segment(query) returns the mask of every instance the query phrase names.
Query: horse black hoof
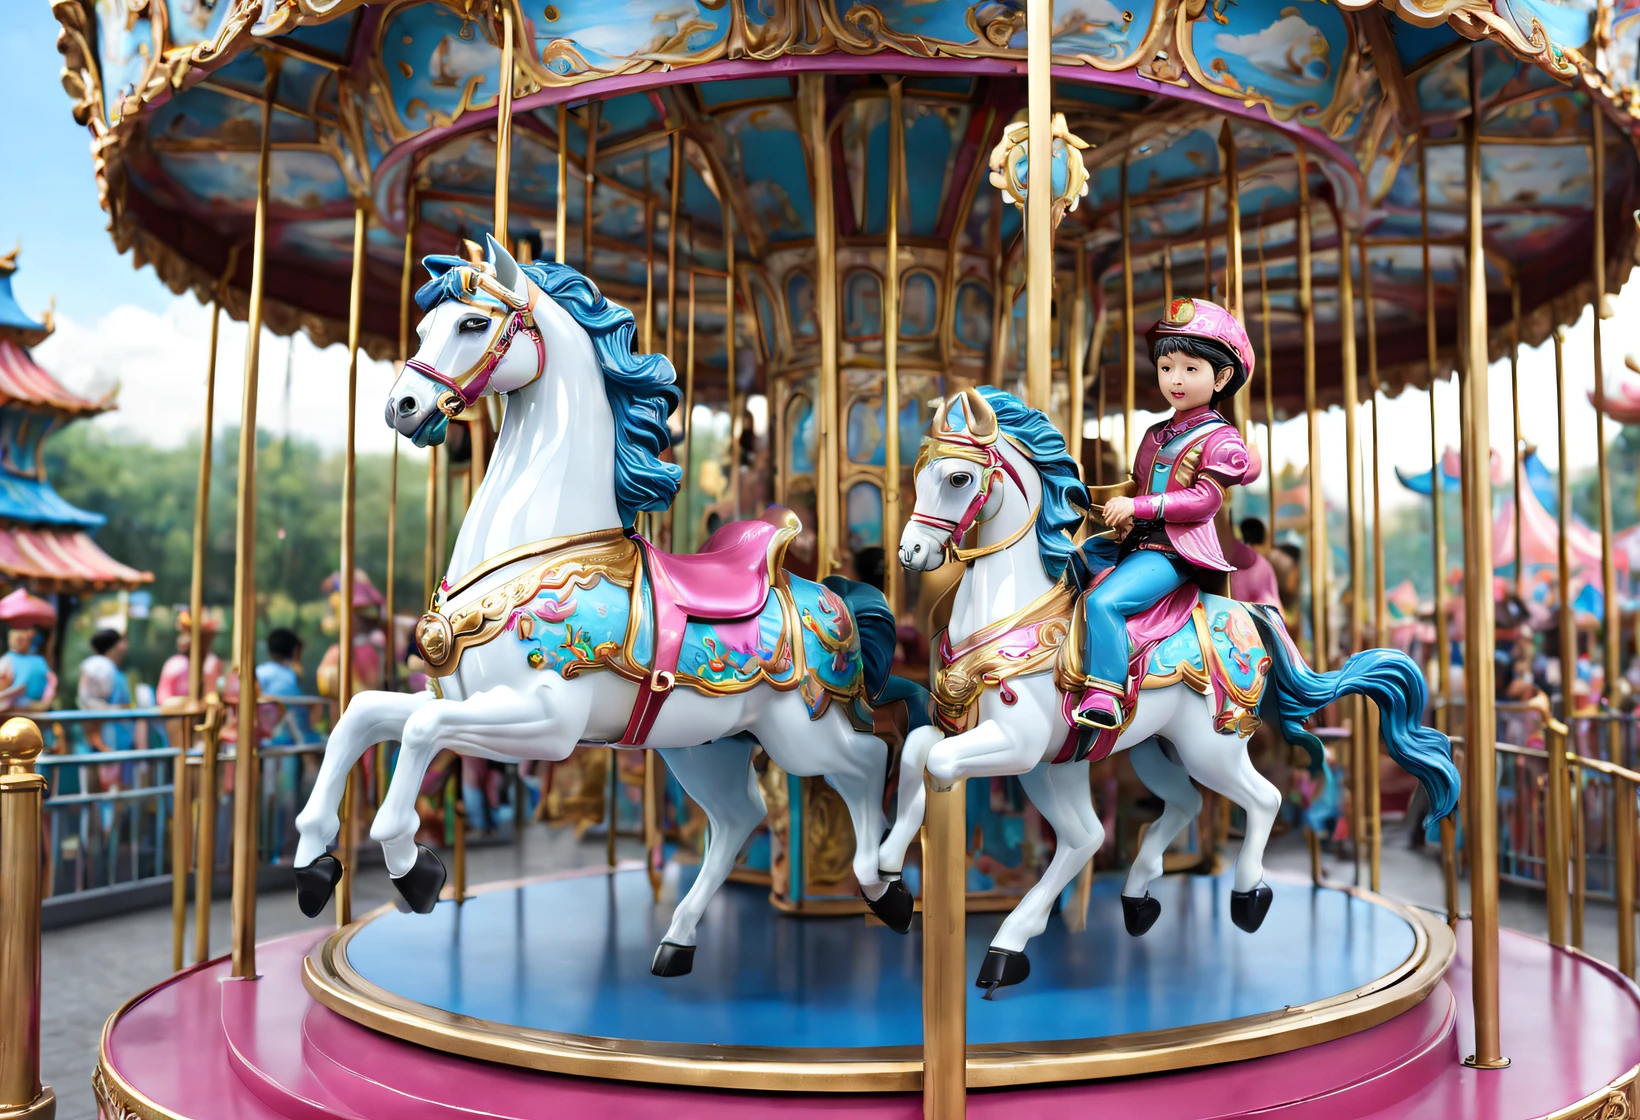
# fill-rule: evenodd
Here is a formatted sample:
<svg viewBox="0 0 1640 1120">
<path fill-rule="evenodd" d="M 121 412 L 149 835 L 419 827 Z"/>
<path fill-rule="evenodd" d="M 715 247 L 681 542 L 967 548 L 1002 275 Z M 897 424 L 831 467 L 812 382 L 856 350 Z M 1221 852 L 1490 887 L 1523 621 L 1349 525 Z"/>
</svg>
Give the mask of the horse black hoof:
<svg viewBox="0 0 1640 1120">
<path fill-rule="evenodd" d="M 297 890 L 297 901 L 302 912 L 308 919 L 318 916 L 332 896 L 343 875 L 343 868 L 339 860 L 329 853 L 323 853 L 307 866 L 294 869 L 294 878 Z"/>
<path fill-rule="evenodd" d="M 654 956 L 651 967 L 652 974 L 658 977 L 675 977 L 689 974 L 692 970 L 695 948 L 664 941 L 658 947 Z"/>
<path fill-rule="evenodd" d="M 1273 900 L 1273 890 L 1262 882 L 1252 890 L 1245 892 L 1231 891 L 1231 915 L 1233 923 L 1239 928 L 1249 933 L 1256 932 L 1262 924 L 1269 910 Z"/>
<path fill-rule="evenodd" d="M 416 860 L 411 869 L 402 876 L 393 878 L 392 882 L 414 913 L 427 914 L 433 911 L 446 880 L 446 871 L 438 856 L 426 846 L 418 844 Z"/>
<path fill-rule="evenodd" d="M 867 899 L 868 907 L 889 928 L 902 935 L 908 933 L 913 920 L 914 902 L 911 894 L 901 878 L 889 881 L 883 894 L 876 900 Z"/>
<path fill-rule="evenodd" d="M 998 949 L 993 947 L 988 949 L 976 979 L 976 986 L 985 990 L 985 999 L 992 999 L 995 989 L 1021 983 L 1030 975 L 1030 966 L 1026 953 Z"/>
<path fill-rule="evenodd" d="M 1160 902 L 1147 892 L 1142 898 L 1133 898 L 1122 894 L 1121 901 L 1126 931 L 1133 937 L 1142 936 L 1151 929 L 1159 917 L 1162 909 Z"/>
</svg>

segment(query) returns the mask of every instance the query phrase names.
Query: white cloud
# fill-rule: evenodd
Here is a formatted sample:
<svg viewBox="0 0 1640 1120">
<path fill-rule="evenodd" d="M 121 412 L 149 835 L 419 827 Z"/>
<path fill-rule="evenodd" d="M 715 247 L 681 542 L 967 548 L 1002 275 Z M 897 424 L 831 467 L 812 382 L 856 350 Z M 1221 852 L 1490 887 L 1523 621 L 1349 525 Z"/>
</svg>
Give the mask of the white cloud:
<svg viewBox="0 0 1640 1120">
<path fill-rule="evenodd" d="M 60 316 L 56 333 L 33 351 L 36 361 L 72 390 L 96 398 L 118 383 L 118 410 L 89 422 L 163 446 L 178 446 L 199 431 L 202 423 L 211 310 L 185 295 L 176 298 L 159 314 L 131 305 L 118 306 L 93 325 Z M 263 331 L 258 399 L 258 427 L 264 431 L 308 438 L 328 449 L 340 449 L 345 442 L 348 351 L 340 344 L 319 350 L 304 334 L 285 339 Z M 393 436 L 382 419 L 384 398 L 395 376 L 392 364 L 360 357 L 356 444 L 361 453 L 391 451 Z M 246 325 L 222 316 L 217 352 L 215 426 L 218 433 L 240 423 Z M 404 441 L 400 454 L 424 455 Z"/>
</svg>

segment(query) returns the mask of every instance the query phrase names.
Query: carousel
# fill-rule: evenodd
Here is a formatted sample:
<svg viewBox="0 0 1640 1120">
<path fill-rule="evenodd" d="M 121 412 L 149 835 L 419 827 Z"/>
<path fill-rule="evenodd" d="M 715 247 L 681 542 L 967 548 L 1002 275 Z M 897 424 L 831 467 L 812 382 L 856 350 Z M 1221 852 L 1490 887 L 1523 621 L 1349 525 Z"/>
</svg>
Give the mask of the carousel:
<svg viewBox="0 0 1640 1120">
<path fill-rule="evenodd" d="M 313 0 L 53 0 L 74 116 L 87 126 L 114 241 L 171 285 L 247 322 L 236 539 L 253 555 L 260 327 L 348 345 L 356 358 L 330 409 L 368 410 L 429 456 L 425 608 L 411 639 L 427 692 L 356 691 L 354 615 L 339 612 L 338 721 L 300 829 L 295 892 L 312 932 L 257 941 L 256 748 L 235 751 L 232 952 L 180 966 L 175 976 L 113 1013 L 94 1080 L 103 1117 L 644 1116 L 681 1113 L 962 1117 L 1055 1107 L 1166 1116 L 1628 1117 L 1640 1056 L 1633 934 L 1636 758 L 1571 732 L 1572 711 L 1533 706 L 1537 744 L 1509 748 L 1544 774 L 1539 829 L 1549 939 L 1500 930 L 1494 600 L 1487 580 L 1464 584 L 1462 686 L 1438 659 L 1432 682 L 1391 643 L 1377 489 L 1379 400 L 1457 377 L 1463 438 L 1449 479 L 1430 420 L 1437 632 L 1449 622 L 1442 496 L 1491 525 L 1494 487 L 1514 493 L 1513 533 L 1465 533 L 1462 569 L 1493 571 L 1529 528 L 1561 518 L 1558 602 L 1569 602 L 1564 461 L 1558 506 L 1488 459 L 1489 362 L 1554 335 L 1629 274 L 1634 261 L 1640 8 L 1543 0 L 1135 4 L 1034 0 L 631 4 Z M 416 792 L 438 750 L 549 768 L 537 815 L 608 830 L 610 867 L 524 882 L 468 884 L 460 827 L 446 855 L 416 843 Z M 1108 523 L 1225 564 L 1210 519 L 1223 507 L 1302 530 L 1304 607 L 1287 615 L 1174 582 L 1127 623 L 1129 687 L 1100 676 L 1099 602 L 1135 553 L 1081 582 Z M 1281 797 L 1247 760 L 1259 725 L 1346 786 L 1357 882 L 1282 878 L 1260 861 Z M 38 734 L 17 719 L 0 731 L 6 958 L 0 994 L 6 1037 L 38 1039 L 38 911 L 26 859 Z M 1380 759 L 1424 788 L 1448 876 L 1439 913 L 1379 894 Z M 1569 790 L 1613 790 L 1620 967 L 1581 954 L 1587 837 Z M 1166 380 L 1201 340 L 1211 343 L 1203 440 L 1143 417 L 1186 400 Z M 0 1116 L 53 1114 L 30 1049 L 0 1047 Z M 362 843 L 378 843 L 402 904 L 355 916 L 349 894 Z M 205 791 L 217 789 L 223 706 L 194 672 Z M 1307 417 L 1305 481 L 1277 477 L 1272 428 Z M 1345 540 L 1330 543 L 1323 473 L 1346 480 Z M 359 569 L 350 469 L 338 570 Z M 359 354 L 400 362 L 393 385 L 359 384 Z M 1607 679 L 1617 678 L 1618 596 L 1605 596 Z M 255 568 L 239 565 L 235 614 L 255 617 Z M 613 860 L 621 827 L 643 835 L 644 862 Z M 1202 500 L 1188 543 L 1163 510 Z M 1343 410 L 1344 447 L 1323 448 L 1320 416 Z M 388 624 L 385 680 L 398 681 L 407 653 Z M 256 628 L 240 628 L 231 660 L 255 663 Z M 1603 447 L 1601 540 L 1613 540 Z M 240 727 L 257 718 L 250 686 L 235 698 Z"/>
</svg>

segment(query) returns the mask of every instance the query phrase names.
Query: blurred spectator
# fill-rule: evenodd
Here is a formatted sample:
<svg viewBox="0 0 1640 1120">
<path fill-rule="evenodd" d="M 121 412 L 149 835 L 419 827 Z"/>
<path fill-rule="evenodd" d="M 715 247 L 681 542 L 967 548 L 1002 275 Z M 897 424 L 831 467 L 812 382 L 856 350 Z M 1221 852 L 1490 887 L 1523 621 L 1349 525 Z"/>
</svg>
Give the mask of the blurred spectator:
<svg viewBox="0 0 1640 1120">
<path fill-rule="evenodd" d="M 256 666 L 255 672 L 259 697 L 290 697 L 303 695 L 301 680 L 303 644 L 298 636 L 290 629 L 278 628 L 269 633 L 267 643 L 270 659 Z M 309 741 L 312 737 L 306 707 L 285 707 L 281 705 L 267 705 L 276 717 L 270 726 L 264 727 L 264 734 L 273 746 Z"/>
</svg>

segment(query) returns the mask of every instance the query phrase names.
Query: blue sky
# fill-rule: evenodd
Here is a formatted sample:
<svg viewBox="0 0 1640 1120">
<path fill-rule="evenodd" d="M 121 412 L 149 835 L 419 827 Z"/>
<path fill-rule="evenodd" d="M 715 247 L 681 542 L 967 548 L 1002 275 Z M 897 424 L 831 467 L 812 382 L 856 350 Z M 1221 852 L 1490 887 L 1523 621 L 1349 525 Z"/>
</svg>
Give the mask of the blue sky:
<svg viewBox="0 0 1640 1120">
<path fill-rule="evenodd" d="M 0 252 L 8 252 L 20 236 L 24 245 L 14 289 L 24 309 L 38 316 L 55 294 L 60 312 L 83 321 L 95 321 L 114 305 L 131 304 L 157 312 L 174 298 L 150 269 L 133 270 L 130 255 L 116 255 L 98 199 L 87 130 L 76 124 L 60 82 L 62 59 L 56 49 L 58 25 L 46 0 L 8 3 L 5 19 L 0 21 L 0 103 L 6 106 L 7 169 L 0 170 Z"/>
</svg>

